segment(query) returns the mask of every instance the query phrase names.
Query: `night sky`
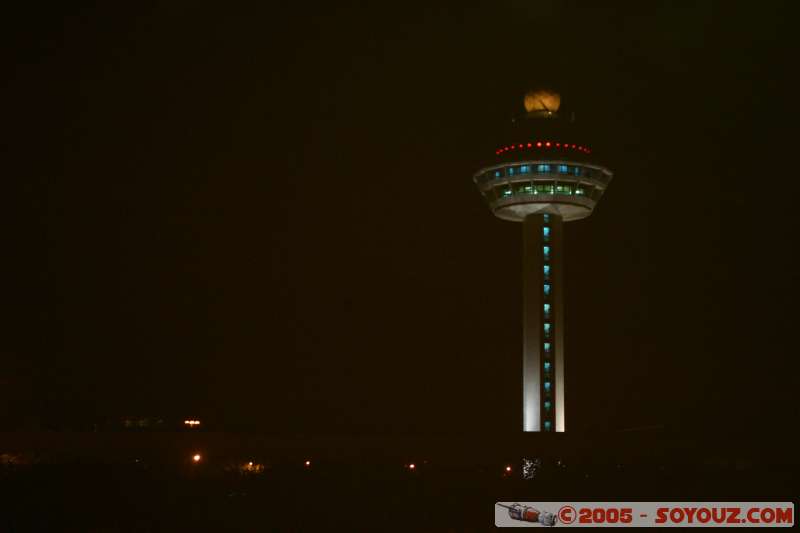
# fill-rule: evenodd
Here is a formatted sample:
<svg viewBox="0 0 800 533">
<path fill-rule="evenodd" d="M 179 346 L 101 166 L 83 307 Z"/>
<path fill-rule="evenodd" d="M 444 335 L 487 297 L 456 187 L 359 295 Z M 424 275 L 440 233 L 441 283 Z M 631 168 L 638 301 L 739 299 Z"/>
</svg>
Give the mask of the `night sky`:
<svg viewBox="0 0 800 533">
<path fill-rule="evenodd" d="M 200 417 L 226 428 L 249 428 L 277 434 L 516 434 L 521 428 L 521 226 L 493 218 L 471 181 L 472 174 L 494 154 L 485 147 L 500 123 L 522 112 L 522 94 L 532 86 L 551 85 L 600 139 L 593 152 L 616 176 L 592 217 L 566 226 L 567 392 L 568 430 L 600 431 L 659 425 L 681 431 L 786 430 L 798 420 L 797 267 L 792 258 L 797 241 L 796 29 L 790 3 L 699 2 L 694 8 L 663 3 L 529 2 L 485 2 L 483 7 L 416 7 L 403 3 L 238 6 L 187 2 L 28 10 L 4 15 L 3 152 L 0 373 L 0 426 L 72 425 L 124 416 Z"/>
</svg>

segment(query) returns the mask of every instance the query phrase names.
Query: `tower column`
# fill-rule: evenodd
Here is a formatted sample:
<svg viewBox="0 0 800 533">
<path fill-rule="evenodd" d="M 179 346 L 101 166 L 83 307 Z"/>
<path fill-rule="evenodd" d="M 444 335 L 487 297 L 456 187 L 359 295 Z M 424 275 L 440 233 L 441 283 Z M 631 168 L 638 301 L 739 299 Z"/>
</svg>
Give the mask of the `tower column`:
<svg viewBox="0 0 800 533">
<path fill-rule="evenodd" d="M 551 262 L 551 274 L 552 293 L 550 300 L 552 307 L 552 320 L 554 331 L 552 336 L 554 344 L 553 349 L 554 355 L 552 377 L 554 381 L 552 398 L 553 404 L 553 414 L 552 418 L 555 432 L 565 432 L 565 353 L 564 326 L 565 322 L 564 287 L 565 269 L 563 232 L 564 228 L 563 219 L 559 216 L 550 215 Z"/>
<path fill-rule="evenodd" d="M 563 221 L 560 216 L 552 214 L 530 214 L 523 220 L 523 428 L 524 432 L 553 431 L 564 431 L 564 378 L 563 313 Z"/>
<path fill-rule="evenodd" d="M 542 320 L 542 287 L 543 283 L 542 250 L 542 237 L 543 215 L 533 214 L 526 216 L 522 224 L 523 234 L 523 399 L 523 432 L 541 432 L 542 340 L 541 324 Z"/>
</svg>

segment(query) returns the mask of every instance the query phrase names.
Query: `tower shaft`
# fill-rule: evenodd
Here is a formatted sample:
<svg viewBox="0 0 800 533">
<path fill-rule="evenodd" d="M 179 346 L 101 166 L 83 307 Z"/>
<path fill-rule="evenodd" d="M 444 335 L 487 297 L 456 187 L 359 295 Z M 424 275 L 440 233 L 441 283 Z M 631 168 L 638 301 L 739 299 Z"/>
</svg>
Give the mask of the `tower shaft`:
<svg viewBox="0 0 800 533">
<path fill-rule="evenodd" d="M 532 214 L 525 217 L 523 226 L 523 430 L 527 432 L 550 431 L 564 432 L 565 428 L 564 381 L 564 363 L 563 248 L 563 218 L 553 214 Z"/>
</svg>

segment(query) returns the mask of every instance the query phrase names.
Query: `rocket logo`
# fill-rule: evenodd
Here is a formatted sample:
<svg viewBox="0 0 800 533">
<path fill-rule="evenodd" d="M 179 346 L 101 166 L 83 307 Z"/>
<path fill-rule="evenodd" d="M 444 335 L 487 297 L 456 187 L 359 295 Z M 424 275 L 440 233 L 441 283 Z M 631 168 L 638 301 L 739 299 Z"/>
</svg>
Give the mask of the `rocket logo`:
<svg viewBox="0 0 800 533">
<path fill-rule="evenodd" d="M 555 525 L 558 520 L 555 514 L 548 511 L 541 511 L 535 508 L 522 505 L 518 503 L 515 503 L 509 506 L 499 503 L 495 504 L 508 510 L 509 517 L 515 520 L 538 523 L 542 525 L 551 527 Z"/>
</svg>

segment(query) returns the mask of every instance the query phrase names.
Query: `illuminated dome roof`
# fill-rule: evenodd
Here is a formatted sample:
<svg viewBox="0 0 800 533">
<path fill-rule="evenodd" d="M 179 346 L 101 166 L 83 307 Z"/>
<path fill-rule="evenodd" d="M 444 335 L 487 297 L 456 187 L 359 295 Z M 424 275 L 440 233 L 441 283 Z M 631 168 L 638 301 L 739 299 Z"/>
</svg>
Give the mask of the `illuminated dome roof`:
<svg viewBox="0 0 800 533">
<path fill-rule="evenodd" d="M 545 89 L 539 89 L 530 91 L 525 94 L 524 101 L 525 108 L 528 113 L 543 112 L 557 112 L 560 106 L 560 95 L 553 91 Z"/>
</svg>

